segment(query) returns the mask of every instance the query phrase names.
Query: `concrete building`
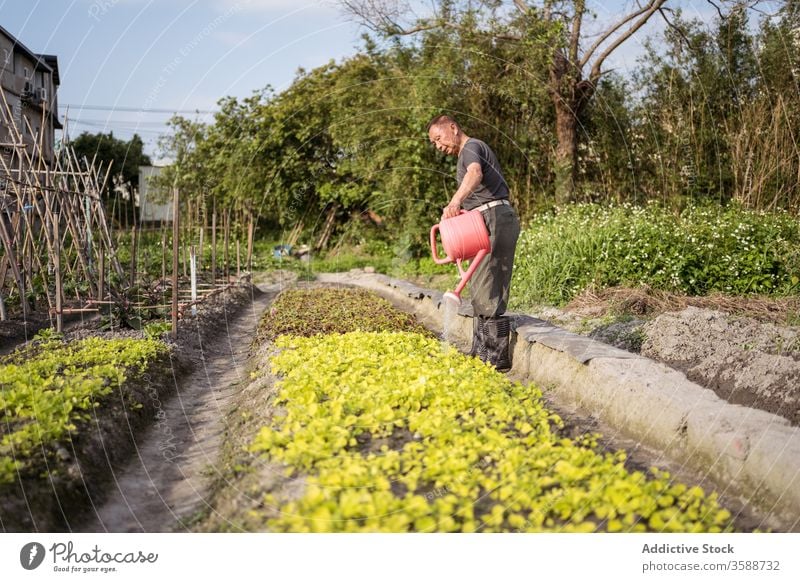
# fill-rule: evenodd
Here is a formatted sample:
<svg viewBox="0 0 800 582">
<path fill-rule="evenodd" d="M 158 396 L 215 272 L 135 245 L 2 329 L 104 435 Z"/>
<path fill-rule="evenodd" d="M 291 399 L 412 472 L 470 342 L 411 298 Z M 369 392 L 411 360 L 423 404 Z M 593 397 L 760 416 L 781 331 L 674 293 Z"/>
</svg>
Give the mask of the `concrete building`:
<svg viewBox="0 0 800 582">
<path fill-rule="evenodd" d="M 169 200 L 165 200 L 165 194 L 153 186 L 152 179 L 159 175 L 162 169 L 161 167 L 153 166 L 139 166 L 139 189 L 138 196 L 139 218 L 140 224 L 152 223 L 161 221 L 168 222 L 172 222 L 172 205 Z"/>
<path fill-rule="evenodd" d="M 57 57 L 53 55 L 37 54 L 30 50 L 0 25 L 0 82 L 10 109 L 10 115 L 22 134 L 22 138 L 30 156 L 34 154 L 33 143 L 40 143 L 43 155 L 45 165 L 52 166 L 54 159 L 55 130 L 63 128 L 58 119 L 57 92 L 60 82 Z M 0 97 L 0 153 L 10 162 L 15 154 L 10 131 L 9 113 Z"/>
</svg>

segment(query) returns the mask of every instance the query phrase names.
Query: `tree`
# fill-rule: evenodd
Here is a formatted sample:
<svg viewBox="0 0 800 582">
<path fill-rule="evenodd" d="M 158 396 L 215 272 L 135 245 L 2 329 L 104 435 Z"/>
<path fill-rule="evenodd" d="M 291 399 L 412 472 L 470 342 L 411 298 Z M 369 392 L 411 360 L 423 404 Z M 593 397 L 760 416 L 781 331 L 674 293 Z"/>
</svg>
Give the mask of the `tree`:
<svg viewBox="0 0 800 582">
<path fill-rule="evenodd" d="M 128 142 L 114 137 L 113 132 L 93 134 L 84 131 L 73 141 L 72 145 L 79 160 L 83 161 L 84 157 L 90 163 L 94 158 L 99 162 L 112 163 L 112 176 L 118 176 L 121 182 L 131 188 L 138 188 L 139 172 L 139 166 L 152 164 L 149 156 L 144 153 L 144 145 L 141 137 L 135 133 Z M 110 195 L 113 185 L 109 181 L 107 194 Z"/>
<path fill-rule="evenodd" d="M 460 34 L 480 34 L 490 37 L 494 43 L 518 43 L 530 56 L 531 71 L 535 71 L 536 55 L 543 50 L 548 54 L 547 77 L 546 83 L 554 113 L 556 150 L 552 165 L 555 181 L 555 196 L 558 204 L 574 199 L 578 172 L 579 125 L 604 73 L 603 66 L 608 57 L 643 26 L 656 12 L 661 11 L 667 0 L 650 0 L 641 4 L 606 27 L 589 43 L 584 31 L 585 18 L 589 16 L 585 0 L 545 0 L 538 4 L 530 0 L 513 0 L 507 3 L 500 0 L 438 0 L 432 15 L 416 18 L 405 0 L 340 0 L 346 10 L 355 15 L 370 28 L 386 36 L 403 36 L 439 29 L 453 30 Z M 475 11 L 480 11 L 484 16 L 477 20 Z M 489 23 L 479 27 L 478 21 Z"/>
<path fill-rule="evenodd" d="M 139 190 L 139 166 L 151 165 L 151 158 L 144 153 L 144 145 L 141 137 L 135 133 L 129 141 L 122 140 L 114 137 L 113 132 L 92 134 L 83 131 L 71 144 L 81 164 L 90 164 L 93 160 L 107 164 L 111 164 L 111 178 L 106 185 L 106 190 L 104 194 L 108 200 L 115 199 L 114 192 L 114 187 L 121 187 L 129 193 L 129 199 L 120 201 L 120 209 L 130 218 L 135 213 L 134 198 L 134 192 Z"/>
</svg>

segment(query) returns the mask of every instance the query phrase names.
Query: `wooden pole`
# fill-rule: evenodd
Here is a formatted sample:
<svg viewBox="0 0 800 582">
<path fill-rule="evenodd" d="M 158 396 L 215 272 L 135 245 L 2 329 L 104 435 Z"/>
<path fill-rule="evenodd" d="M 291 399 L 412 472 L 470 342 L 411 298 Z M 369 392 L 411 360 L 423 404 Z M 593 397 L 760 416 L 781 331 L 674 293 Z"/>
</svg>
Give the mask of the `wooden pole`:
<svg viewBox="0 0 800 582">
<path fill-rule="evenodd" d="M 217 221 L 216 200 L 213 201 L 212 218 L 212 227 L 211 234 L 212 238 L 211 245 L 211 265 L 212 285 L 216 285 L 216 254 L 217 246 L 216 241 L 217 229 L 216 225 Z"/>
<path fill-rule="evenodd" d="M 230 231 L 230 209 L 226 209 L 224 217 L 224 261 L 225 283 L 227 284 L 230 279 L 229 245 Z"/>
<path fill-rule="evenodd" d="M 172 338 L 177 340 L 178 310 L 178 262 L 179 240 L 179 192 L 177 188 L 173 189 L 173 253 L 172 276 Z"/>
<path fill-rule="evenodd" d="M 54 255 L 53 257 L 54 265 L 55 289 L 56 329 L 57 333 L 61 333 L 63 329 L 62 296 L 62 280 L 60 254 L 61 254 L 61 241 L 59 231 L 59 215 L 55 214 L 53 218 Z"/>
<path fill-rule="evenodd" d="M 236 243 L 237 263 L 237 278 L 238 280 L 241 276 L 241 267 L 240 246 L 240 242 L 237 237 Z"/>
<path fill-rule="evenodd" d="M 248 230 L 247 248 L 246 267 L 248 272 L 252 271 L 253 238 L 254 234 L 254 219 L 251 211 L 249 215 Z"/>
</svg>

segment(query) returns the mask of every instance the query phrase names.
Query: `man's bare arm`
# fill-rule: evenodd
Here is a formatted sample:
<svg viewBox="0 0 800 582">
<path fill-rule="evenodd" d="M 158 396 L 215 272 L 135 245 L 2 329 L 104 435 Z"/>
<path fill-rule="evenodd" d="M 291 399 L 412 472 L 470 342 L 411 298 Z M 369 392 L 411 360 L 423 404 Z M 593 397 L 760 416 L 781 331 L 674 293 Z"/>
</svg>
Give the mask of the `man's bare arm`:
<svg viewBox="0 0 800 582">
<path fill-rule="evenodd" d="M 445 208 L 443 213 L 442 218 L 449 218 L 459 215 L 461 204 L 465 198 L 481 184 L 483 176 L 480 163 L 474 162 L 467 167 L 466 173 L 460 186 L 449 203 Z"/>
</svg>

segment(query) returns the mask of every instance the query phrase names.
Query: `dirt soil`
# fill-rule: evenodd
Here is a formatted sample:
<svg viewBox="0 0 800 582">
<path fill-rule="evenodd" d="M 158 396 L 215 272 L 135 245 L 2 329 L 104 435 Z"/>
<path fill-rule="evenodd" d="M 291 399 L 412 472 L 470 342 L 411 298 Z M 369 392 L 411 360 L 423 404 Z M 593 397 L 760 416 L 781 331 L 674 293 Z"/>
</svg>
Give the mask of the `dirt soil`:
<svg viewBox="0 0 800 582">
<path fill-rule="evenodd" d="M 800 425 L 800 326 L 790 325 L 795 299 L 699 298 L 678 298 L 664 294 L 656 296 L 651 291 L 616 289 L 592 298 L 585 295 L 565 308 L 543 307 L 531 310 L 531 314 L 572 331 L 664 363 L 686 374 L 688 379 L 715 392 L 730 403 L 761 409 L 786 418 L 795 426 Z"/>
<path fill-rule="evenodd" d="M 270 371 L 270 357 L 277 352 L 270 342 L 264 342 L 257 349 L 248 365 L 251 380 L 243 384 L 230 401 L 230 407 L 226 412 L 228 421 L 215 473 L 212 479 L 206 505 L 194 515 L 194 520 L 186 525 L 194 531 L 207 532 L 248 532 L 267 531 L 267 520 L 278 516 L 277 508 L 263 504 L 264 496 L 269 493 L 284 501 L 300 499 L 305 491 L 305 479 L 300 475 L 285 475 L 286 467 L 268 460 L 263 456 L 249 452 L 248 448 L 262 427 L 272 425 L 275 418 L 285 415 L 283 407 L 273 404 L 277 395 L 276 378 Z"/>
<path fill-rule="evenodd" d="M 136 455 L 115 472 L 111 490 L 80 525 L 80 532 L 155 532 L 186 531 L 186 525 L 207 507 L 208 484 L 216 474 L 222 436 L 228 429 L 226 413 L 234 397 L 248 381 L 249 347 L 261 315 L 275 296 L 280 286 L 261 285 L 257 288 L 250 286 L 242 292 L 219 298 L 207 305 L 196 318 L 187 319 L 180 328 L 173 352 L 190 372 L 176 380 L 172 390 L 158 404 L 154 424 L 136 436 Z"/>
<path fill-rule="evenodd" d="M 121 512 L 109 510 L 115 495 L 119 503 L 122 479 L 127 473 L 125 463 L 138 462 L 138 493 L 147 488 L 141 483 L 156 484 L 157 471 L 141 463 L 148 454 L 159 459 L 162 466 L 181 469 L 185 467 L 177 458 L 192 454 L 190 442 L 197 434 L 190 429 L 181 433 L 177 425 L 189 418 L 195 419 L 204 413 L 196 401 L 212 392 L 202 388 L 220 383 L 222 393 L 230 386 L 223 381 L 225 373 L 234 376 L 241 370 L 235 365 L 243 356 L 240 351 L 249 344 L 249 329 L 239 330 L 236 323 L 249 312 L 254 322 L 260 314 L 259 305 L 267 298 L 249 283 L 244 283 L 209 298 L 199 306 L 198 315 L 180 320 L 177 341 L 171 340 L 169 332 L 163 335 L 171 349 L 169 356 L 153 364 L 140 379 L 124 382 L 116 396 L 105 399 L 90 421 L 79 421 L 71 439 L 48 452 L 38 467 L 19 482 L 0 491 L 0 529 L 8 531 L 144 531 L 122 523 Z M 132 330 L 101 332 L 96 329 L 96 320 L 71 325 L 64 337 L 71 340 L 92 336 L 110 338 L 142 336 L 142 332 Z M 154 432 L 161 431 L 156 451 L 143 445 L 143 439 Z M 137 507 L 133 491 L 124 491 L 121 502 L 126 508 Z M 158 512 L 163 519 L 174 519 L 162 504 Z M 148 496 L 162 498 L 159 492 L 149 488 Z M 98 523 L 99 516 L 106 516 L 108 526 Z M 218 409 L 209 414 L 218 418 Z"/>
<path fill-rule="evenodd" d="M 795 426 L 800 425 L 800 327 L 790 327 L 760 322 L 748 317 L 731 315 L 707 309 L 689 307 L 680 312 L 662 314 L 644 325 L 642 329 L 646 338 L 642 345 L 642 355 L 658 360 L 684 372 L 689 379 L 715 391 L 720 397 L 732 403 L 764 410 L 785 417 Z"/>
</svg>

